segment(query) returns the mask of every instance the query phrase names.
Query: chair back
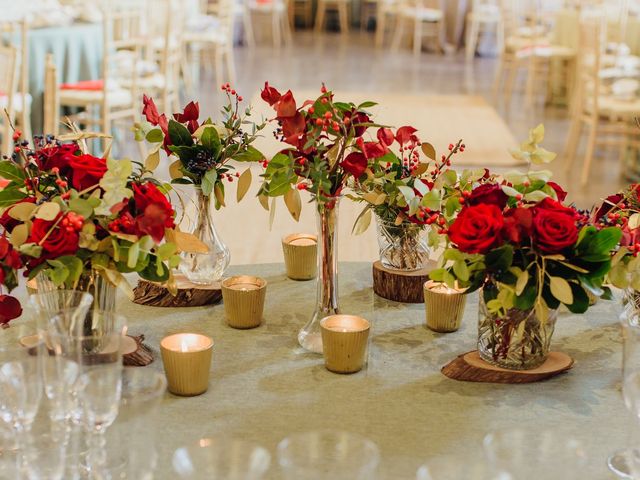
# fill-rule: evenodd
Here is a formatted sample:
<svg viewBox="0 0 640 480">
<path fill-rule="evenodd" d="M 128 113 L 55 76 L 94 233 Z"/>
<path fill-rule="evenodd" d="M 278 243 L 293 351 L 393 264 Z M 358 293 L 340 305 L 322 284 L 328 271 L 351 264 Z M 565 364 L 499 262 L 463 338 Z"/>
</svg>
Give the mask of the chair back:
<svg viewBox="0 0 640 480">
<path fill-rule="evenodd" d="M 10 22 L 0 23 L 0 32 L 6 45 L 10 45 L 15 49 L 16 55 L 14 68 L 13 72 L 16 72 L 12 93 L 14 102 L 18 101 L 22 102 L 20 109 L 21 118 L 20 122 L 23 128 L 28 124 L 26 116 L 30 113 L 27 102 L 28 94 L 29 71 L 28 66 L 28 24 L 26 18 L 18 22 Z M 12 113 L 16 106 L 13 102 L 12 107 Z M 0 90 L 3 93 L 9 93 L 8 91 Z M 15 93 L 20 93 L 18 98 Z"/>
</svg>

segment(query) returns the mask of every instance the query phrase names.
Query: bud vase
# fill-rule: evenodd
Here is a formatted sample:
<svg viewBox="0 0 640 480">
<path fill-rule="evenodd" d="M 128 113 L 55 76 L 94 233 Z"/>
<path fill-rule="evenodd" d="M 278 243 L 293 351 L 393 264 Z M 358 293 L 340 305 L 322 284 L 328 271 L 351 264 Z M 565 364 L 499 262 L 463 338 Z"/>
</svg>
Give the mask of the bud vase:
<svg viewBox="0 0 640 480">
<path fill-rule="evenodd" d="M 534 309 L 525 310 L 511 309 L 503 316 L 490 313 L 486 304 L 483 291 L 481 289 L 479 304 L 478 351 L 481 358 L 489 363 L 506 369 L 517 370 L 526 370 L 536 368 L 544 363 L 548 355 L 557 317 L 557 310 L 550 310 L 546 320 L 539 318 Z"/>
<path fill-rule="evenodd" d="M 192 283 L 203 285 L 210 285 L 220 280 L 224 274 L 230 262 L 230 251 L 222 241 L 215 228 L 211 214 L 211 205 L 212 197 L 204 195 L 200 188 L 196 188 L 196 208 L 195 221 L 190 232 L 208 247 L 209 251 L 205 253 L 184 253 L 178 270 Z"/>
<path fill-rule="evenodd" d="M 317 204 L 317 224 L 318 228 L 317 265 L 317 293 L 315 310 L 311 319 L 298 333 L 298 342 L 305 350 L 316 353 L 323 353 L 320 322 L 324 317 L 339 313 L 338 300 L 338 274 L 337 251 L 337 235 L 339 198 L 326 204 Z"/>
<path fill-rule="evenodd" d="M 377 216 L 377 226 L 380 261 L 385 268 L 397 270 L 410 271 L 420 270 L 426 266 L 429 258 L 429 251 L 424 234 L 425 230 L 424 225 L 408 222 L 404 222 L 397 224 L 393 221 L 389 221 Z"/>
</svg>

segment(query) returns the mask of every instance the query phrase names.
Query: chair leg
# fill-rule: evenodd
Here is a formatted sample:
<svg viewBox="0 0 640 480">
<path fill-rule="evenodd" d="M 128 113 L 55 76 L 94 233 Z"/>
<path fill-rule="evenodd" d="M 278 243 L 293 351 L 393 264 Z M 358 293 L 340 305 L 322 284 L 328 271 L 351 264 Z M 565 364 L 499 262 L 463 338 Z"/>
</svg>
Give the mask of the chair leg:
<svg viewBox="0 0 640 480">
<path fill-rule="evenodd" d="M 518 71 L 518 63 L 514 62 L 510 62 L 509 69 L 505 82 L 504 95 L 505 107 L 509 108 L 511 103 L 513 88 Z"/>
<path fill-rule="evenodd" d="M 498 95 L 502 81 L 502 77 L 505 70 L 505 64 L 504 55 L 501 54 L 498 59 L 498 64 L 496 70 L 495 76 L 492 89 L 492 95 L 494 103 L 498 103 Z"/>
<path fill-rule="evenodd" d="M 423 36 L 422 32 L 423 26 L 423 22 L 415 18 L 414 23 L 413 48 L 413 53 L 417 58 L 420 54 L 422 49 L 422 42 Z"/>
<path fill-rule="evenodd" d="M 349 23 L 348 16 L 347 3 L 341 0 L 338 6 L 338 9 L 340 28 L 342 34 L 347 34 L 349 31 Z"/>
<path fill-rule="evenodd" d="M 392 51 L 396 51 L 399 49 L 403 36 L 404 36 L 405 20 L 402 16 L 398 15 L 396 19 L 396 23 L 392 40 L 391 47 Z"/>
<path fill-rule="evenodd" d="M 577 148 L 578 146 L 582 131 L 582 121 L 579 116 L 572 119 L 564 153 L 565 161 L 564 169 L 566 174 L 570 174 L 575 160 Z"/>
<path fill-rule="evenodd" d="M 235 84 L 236 80 L 235 61 L 234 63 L 233 46 L 228 46 L 225 50 L 226 64 L 229 81 L 230 83 Z"/>
<path fill-rule="evenodd" d="M 596 140 L 597 136 L 597 120 L 590 124 L 590 130 L 588 138 L 583 169 L 581 177 L 581 184 L 583 187 L 587 185 L 594 153 Z"/>
<path fill-rule="evenodd" d="M 465 50 L 466 56 L 466 60 L 470 61 L 474 58 L 478 40 L 479 34 L 479 26 L 478 22 L 474 19 L 470 17 L 467 22 L 467 34 Z"/>
<path fill-rule="evenodd" d="M 378 11 L 376 21 L 375 44 L 376 48 L 381 48 L 383 44 L 386 26 L 386 13 L 383 11 Z"/>
<path fill-rule="evenodd" d="M 324 26 L 324 21 L 326 10 L 326 4 L 324 0 L 319 0 L 317 10 L 315 24 L 314 28 L 316 32 L 320 32 Z"/>
<path fill-rule="evenodd" d="M 244 29 L 246 44 L 251 48 L 255 47 L 255 39 L 253 29 L 252 21 L 252 17 L 249 9 L 245 7 L 242 16 L 243 25 Z"/>
<path fill-rule="evenodd" d="M 290 23 L 289 23 L 287 15 L 283 12 L 280 16 L 282 24 L 282 26 L 284 37 L 285 44 L 290 46 L 291 45 L 293 40 L 292 35 L 292 28 Z"/>
<path fill-rule="evenodd" d="M 278 12 L 273 11 L 271 12 L 272 28 L 272 35 L 273 43 L 275 48 L 280 48 L 282 44 L 282 35 L 280 23 L 280 16 Z"/>
</svg>

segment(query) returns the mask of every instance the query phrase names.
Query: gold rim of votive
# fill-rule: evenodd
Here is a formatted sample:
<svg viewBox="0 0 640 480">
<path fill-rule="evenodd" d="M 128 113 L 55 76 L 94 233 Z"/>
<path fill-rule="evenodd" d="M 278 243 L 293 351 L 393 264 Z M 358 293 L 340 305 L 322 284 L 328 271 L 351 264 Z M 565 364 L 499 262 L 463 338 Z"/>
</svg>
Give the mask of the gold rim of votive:
<svg viewBox="0 0 640 480">
<path fill-rule="evenodd" d="M 460 327 L 467 297 L 466 288 L 462 289 L 452 289 L 442 282 L 437 282 L 429 279 L 423 286 L 425 309 L 425 318 L 427 327 L 432 330 L 441 333 L 448 333 L 457 331 Z M 443 284 L 447 290 L 455 290 L 452 292 L 444 292 L 436 290 Z"/>
<path fill-rule="evenodd" d="M 229 277 L 223 280 L 221 284 L 223 290 L 228 289 L 235 291 L 242 291 L 240 290 L 232 289 L 231 286 L 238 284 L 253 284 L 257 286 L 257 289 L 247 290 L 247 292 L 260 290 L 266 288 L 268 282 L 264 279 L 256 276 L 246 275 L 239 275 L 235 276 Z"/>
<path fill-rule="evenodd" d="M 282 244 L 288 245 L 299 248 L 317 248 L 317 235 L 313 234 L 301 233 L 294 233 L 287 235 L 282 238 Z M 310 245 L 298 245 L 292 244 L 292 242 L 299 239 L 308 239 L 313 241 L 314 243 Z"/>
<path fill-rule="evenodd" d="M 362 317 L 356 315 L 342 314 L 338 314 L 325 317 L 320 321 L 320 326 L 329 330 L 333 327 L 340 326 L 333 324 L 338 324 L 343 322 L 352 321 L 354 320 L 361 324 L 362 328 L 350 330 L 341 333 L 356 333 L 363 332 L 370 329 L 370 322 Z"/>
</svg>

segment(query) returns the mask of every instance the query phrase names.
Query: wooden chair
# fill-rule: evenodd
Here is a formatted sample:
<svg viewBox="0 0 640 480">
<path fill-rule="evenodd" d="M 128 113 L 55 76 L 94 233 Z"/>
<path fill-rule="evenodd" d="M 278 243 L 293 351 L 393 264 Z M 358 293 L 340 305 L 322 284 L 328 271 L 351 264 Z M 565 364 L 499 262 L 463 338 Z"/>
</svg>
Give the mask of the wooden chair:
<svg viewBox="0 0 640 480">
<path fill-rule="evenodd" d="M 290 0 L 288 10 L 290 27 L 294 29 L 296 28 L 296 18 L 301 17 L 303 20 L 304 29 L 313 25 L 313 0 Z"/>
<path fill-rule="evenodd" d="M 140 116 L 140 101 L 138 93 L 138 73 L 135 67 L 123 72 L 118 61 L 120 51 L 131 55 L 134 67 L 142 57 L 142 50 L 145 44 L 142 26 L 143 9 L 122 3 L 115 2 L 109 4 L 103 11 L 103 49 L 102 78 L 93 80 L 59 85 L 57 90 L 60 107 L 82 108 L 82 113 L 69 117 L 79 125 L 91 126 L 100 132 L 110 134 L 112 130 L 112 123 L 127 119 L 138 120 Z"/>
<path fill-rule="evenodd" d="M 325 27 L 326 13 L 328 11 L 337 11 L 339 20 L 340 33 L 347 34 L 349 30 L 349 16 L 348 11 L 351 6 L 351 0 L 318 0 L 315 24 L 315 31 L 320 32 Z"/>
<path fill-rule="evenodd" d="M 440 4 L 439 0 L 405 0 L 400 3 L 397 8 L 398 20 L 392 43 L 392 49 L 397 50 L 400 46 L 405 30 L 407 24 L 413 24 L 413 35 L 412 33 L 414 55 L 417 56 L 422 52 L 422 43 L 425 36 L 431 37 L 435 39 L 438 51 L 443 51 L 443 47 L 440 40 L 444 38 L 444 13 L 440 8 Z"/>
<path fill-rule="evenodd" d="M 60 120 L 59 116 L 60 108 L 60 103 L 58 91 L 57 70 L 52 54 L 47 54 L 45 66 L 45 80 L 44 103 L 44 110 L 43 133 L 57 136 L 59 133 L 59 128 Z"/>
<path fill-rule="evenodd" d="M 567 173 L 572 168 L 583 127 L 587 129 L 587 141 L 581 180 L 583 186 L 587 185 L 596 145 L 619 146 L 621 159 L 631 140 L 637 147 L 638 128 L 634 120 L 640 110 L 640 99 L 628 100 L 618 99 L 606 93 L 601 77 L 601 72 L 603 53 L 606 43 L 606 19 L 583 21 L 580 27 L 580 41 L 578 67 L 578 84 L 571 114 L 571 123 L 565 151 Z"/>
<path fill-rule="evenodd" d="M 199 57 L 208 54 L 210 55 L 210 64 L 214 66 L 217 86 L 227 81 L 234 84 L 236 78 L 235 71 L 233 48 L 233 30 L 236 11 L 235 0 L 219 0 L 210 14 L 216 21 L 217 28 L 204 31 L 185 31 L 182 36 L 184 61 L 183 70 L 192 65 L 200 66 Z M 251 32 L 251 40 L 253 43 L 253 36 Z M 252 32 L 250 25 L 248 30 Z"/>
<path fill-rule="evenodd" d="M 494 29 L 496 34 L 496 39 L 498 51 L 503 51 L 504 47 L 504 28 L 502 25 L 502 18 L 499 0 L 473 0 L 471 10 L 468 14 L 466 20 L 466 33 L 465 50 L 467 62 L 472 60 L 475 54 L 480 33 L 483 29 Z"/>
<path fill-rule="evenodd" d="M 28 65 L 28 24 L 26 20 L 19 22 L 0 23 L 0 32 L 9 45 L 15 48 L 17 54 L 16 59 L 15 71 L 16 75 L 15 90 L 13 93 L 13 97 L 10 102 L 8 91 L 0 89 L 0 111 L 6 109 L 11 112 L 10 121 L 23 132 L 23 138 L 31 139 L 32 135 L 31 122 L 31 114 L 32 98 L 28 91 L 29 72 Z"/>
<path fill-rule="evenodd" d="M 398 9 L 401 3 L 397 0 L 378 0 L 376 15 L 376 25 L 375 42 L 376 48 L 381 48 L 384 44 L 385 37 L 387 33 L 388 26 L 387 25 L 388 20 L 392 20 L 394 29 L 396 28 Z"/>
<path fill-rule="evenodd" d="M 249 10 L 250 20 L 252 20 L 254 15 L 269 16 L 271 19 L 271 34 L 273 43 L 276 48 L 281 46 L 283 42 L 287 45 L 291 44 L 292 40 L 291 28 L 289 18 L 289 8 L 286 0 L 251 0 L 246 7 Z"/>
</svg>

